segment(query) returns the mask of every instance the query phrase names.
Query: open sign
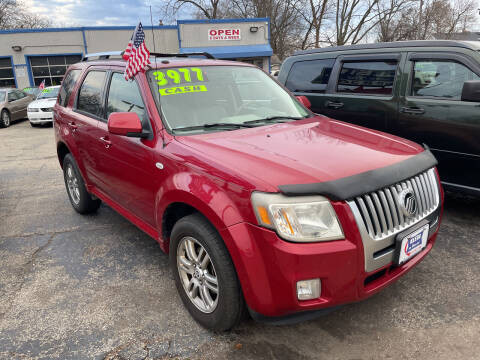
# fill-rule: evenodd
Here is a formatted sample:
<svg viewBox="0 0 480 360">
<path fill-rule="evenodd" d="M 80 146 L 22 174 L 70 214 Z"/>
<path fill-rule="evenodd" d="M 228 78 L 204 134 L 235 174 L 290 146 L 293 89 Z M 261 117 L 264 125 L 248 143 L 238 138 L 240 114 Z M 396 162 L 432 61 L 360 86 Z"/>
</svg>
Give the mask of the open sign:
<svg viewBox="0 0 480 360">
<path fill-rule="evenodd" d="M 234 29 L 228 28 L 230 29 L 209 29 L 208 32 L 208 36 L 209 40 L 213 41 L 220 40 L 241 40 L 240 30 L 239 28 L 235 29 Z"/>
</svg>

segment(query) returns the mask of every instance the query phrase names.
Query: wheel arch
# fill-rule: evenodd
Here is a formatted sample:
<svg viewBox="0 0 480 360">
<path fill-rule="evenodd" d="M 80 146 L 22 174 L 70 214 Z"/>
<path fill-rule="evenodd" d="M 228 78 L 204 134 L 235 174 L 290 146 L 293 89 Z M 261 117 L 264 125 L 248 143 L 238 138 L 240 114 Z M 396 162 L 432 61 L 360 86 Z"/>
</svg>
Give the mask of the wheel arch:
<svg viewBox="0 0 480 360">
<path fill-rule="evenodd" d="M 60 165 L 63 169 L 63 161 L 65 157 L 68 153 L 72 153 L 68 147 L 63 141 L 59 141 L 57 144 L 57 154 Z"/>
<path fill-rule="evenodd" d="M 175 183 L 167 180 L 164 187 L 162 187 L 156 197 L 156 220 L 157 226 L 160 230 L 160 242 L 163 250 L 168 253 L 169 241 L 171 231 L 175 223 L 183 217 L 196 212 L 204 216 L 216 229 L 220 233 L 222 229 L 234 224 L 244 221 L 240 212 L 236 204 L 230 199 L 225 191 L 207 180 L 202 184 L 194 188 L 182 186 L 182 182 L 177 181 L 180 177 L 177 174 Z M 207 192 L 203 191 L 206 186 L 210 186 L 212 191 Z M 175 184 L 178 186 L 170 188 L 167 192 L 166 187 Z M 190 184 L 184 181 L 183 185 Z"/>
</svg>

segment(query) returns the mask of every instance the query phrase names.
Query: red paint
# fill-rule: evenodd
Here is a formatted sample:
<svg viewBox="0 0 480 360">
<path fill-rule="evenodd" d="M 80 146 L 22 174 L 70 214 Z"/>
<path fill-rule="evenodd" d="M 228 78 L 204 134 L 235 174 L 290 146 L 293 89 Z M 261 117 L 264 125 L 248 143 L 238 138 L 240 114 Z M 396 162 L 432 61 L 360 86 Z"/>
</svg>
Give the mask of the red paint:
<svg viewBox="0 0 480 360">
<path fill-rule="evenodd" d="M 300 103 L 306 107 L 306 108 L 311 109 L 311 103 L 307 97 L 303 95 L 299 96 L 296 96 L 296 97 L 300 102 Z"/>
<path fill-rule="evenodd" d="M 113 113 L 109 116 L 108 121 L 108 131 L 113 134 L 119 135 L 126 136 L 130 133 L 142 133 L 142 128 L 141 121 L 136 113 L 127 112 L 125 113 Z"/>
<path fill-rule="evenodd" d="M 416 265 L 432 248 L 436 234 L 431 237 L 425 250 L 402 266 L 394 268 L 388 266 L 384 276 L 364 287 L 364 279 L 371 274 L 364 273 L 363 245 L 353 215 L 345 202 L 332 203 L 346 235 L 344 240 L 319 243 L 297 244 L 283 241 L 273 231 L 258 227 L 250 201 L 252 191 L 278 192 L 278 185 L 329 181 L 397 163 L 424 151 L 419 145 L 397 137 L 319 116 L 313 118 L 268 126 L 190 136 L 172 136 L 165 131 L 144 74 L 140 73 L 137 77 L 153 132 L 151 140 L 122 136 L 126 128 L 138 131 L 134 119 L 125 115 L 114 115 L 109 124 L 81 114 L 72 109 L 81 81 L 75 86 L 67 108 L 55 106 L 55 135 L 58 146 L 66 146 L 75 158 L 89 191 L 94 194 L 160 243 L 163 250 L 168 252 L 168 238 L 163 238 L 162 225 L 165 209 L 172 203 L 186 203 L 201 212 L 215 227 L 223 238 L 233 260 L 247 304 L 255 311 L 268 316 L 283 315 L 297 311 L 316 309 L 361 300 L 380 290 Z M 295 281 L 318 277 L 322 278 L 322 295 L 319 299 L 300 302 L 296 299 Z M 119 61 L 77 63 L 73 68 L 85 70 L 95 68 L 123 71 L 124 63 Z M 247 67 L 252 65 L 224 61 L 188 59 L 187 61 L 175 60 L 174 66 L 238 65 Z M 167 68 L 173 65 L 158 63 L 158 68 Z M 163 169 L 159 170 L 155 163 L 162 163 Z"/>
</svg>

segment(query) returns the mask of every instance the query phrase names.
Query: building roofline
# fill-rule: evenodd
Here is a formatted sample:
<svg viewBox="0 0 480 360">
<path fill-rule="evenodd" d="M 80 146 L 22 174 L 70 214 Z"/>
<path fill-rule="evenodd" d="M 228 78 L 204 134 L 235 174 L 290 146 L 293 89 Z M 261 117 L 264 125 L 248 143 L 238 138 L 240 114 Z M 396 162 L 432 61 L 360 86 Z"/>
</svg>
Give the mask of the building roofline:
<svg viewBox="0 0 480 360">
<path fill-rule="evenodd" d="M 388 42 L 380 43 L 362 44 L 338 46 L 327 47 L 307 50 L 298 51 L 293 54 L 294 56 L 298 55 L 302 55 L 349 50 L 372 49 L 402 48 L 409 47 L 459 47 L 474 50 L 480 50 L 480 41 L 475 44 L 477 42 L 472 41 L 438 40 L 415 40 L 413 41 L 408 41 Z"/>
<path fill-rule="evenodd" d="M 0 30 L 0 34 L 21 33 L 31 33 L 54 32 L 60 32 L 81 31 L 104 30 L 134 30 L 136 26 L 86 26 L 84 27 L 74 27 L 56 28 L 22 29 L 14 29 Z M 177 25 L 162 25 L 160 26 L 153 26 L 153 30 L 154 29 L 177 29 Z M 152 26 L 144 26 L 143 28 L 146 30 L 151 30 Z"/>
<path fill-rule="evenodd" d="M 211 24 L 220 23 L 232 23 L 253 22 L 270 22 L 270 19 L 266 17 L 267 18 L 244 18 L 222 19 L 205 19 L 183 20 L 177 20 L 177 24 L 206 24 L 213 23 Z"/>
<path fill-rule="evenodd" d="M 79 31 L 106 30 L 134 30 L 136 26 L 132 25 L 126 26 L 94 26 L 51 28 L 36 28 L 14 29 L 0 30 L 0 34 L 25 33 L 61 32 Z M 177 29 L 179 24 L 213 23 L 231 23 L 254 22 L 270 22 L 270 18 L 235 18 L 233 19 L 211 19 L 189 20 L 177 20 L 177 25 L 144 26 L 144 30 L 159 29 Z"/>
</svg>

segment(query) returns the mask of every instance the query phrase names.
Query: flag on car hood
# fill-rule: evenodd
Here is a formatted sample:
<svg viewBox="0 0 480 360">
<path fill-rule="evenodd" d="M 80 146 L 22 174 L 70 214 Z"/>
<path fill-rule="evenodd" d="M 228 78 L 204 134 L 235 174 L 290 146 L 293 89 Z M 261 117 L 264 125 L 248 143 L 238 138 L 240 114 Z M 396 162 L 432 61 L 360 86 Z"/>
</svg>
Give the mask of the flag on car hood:
<svg viewBox="0 0 480 360">
<path fill-rule="evenodd" d="M 146 67 L 150 64 L 150 59 L 149 61 L 150 53 L 145 44 L 145 35 L 141 21 L 137 26 L 124 52 L 123 57 L 127 62 L 125 73 L 125 79 L 128 80 L 134 77 L 137 73 L 141 71 L 145 71 Z"/>
<path fill-rule="evenodd" d="M 44 79 L 39 86 L 39 90 L 43 90 L 45 87 L 45 79 Z"/>
</svg>

